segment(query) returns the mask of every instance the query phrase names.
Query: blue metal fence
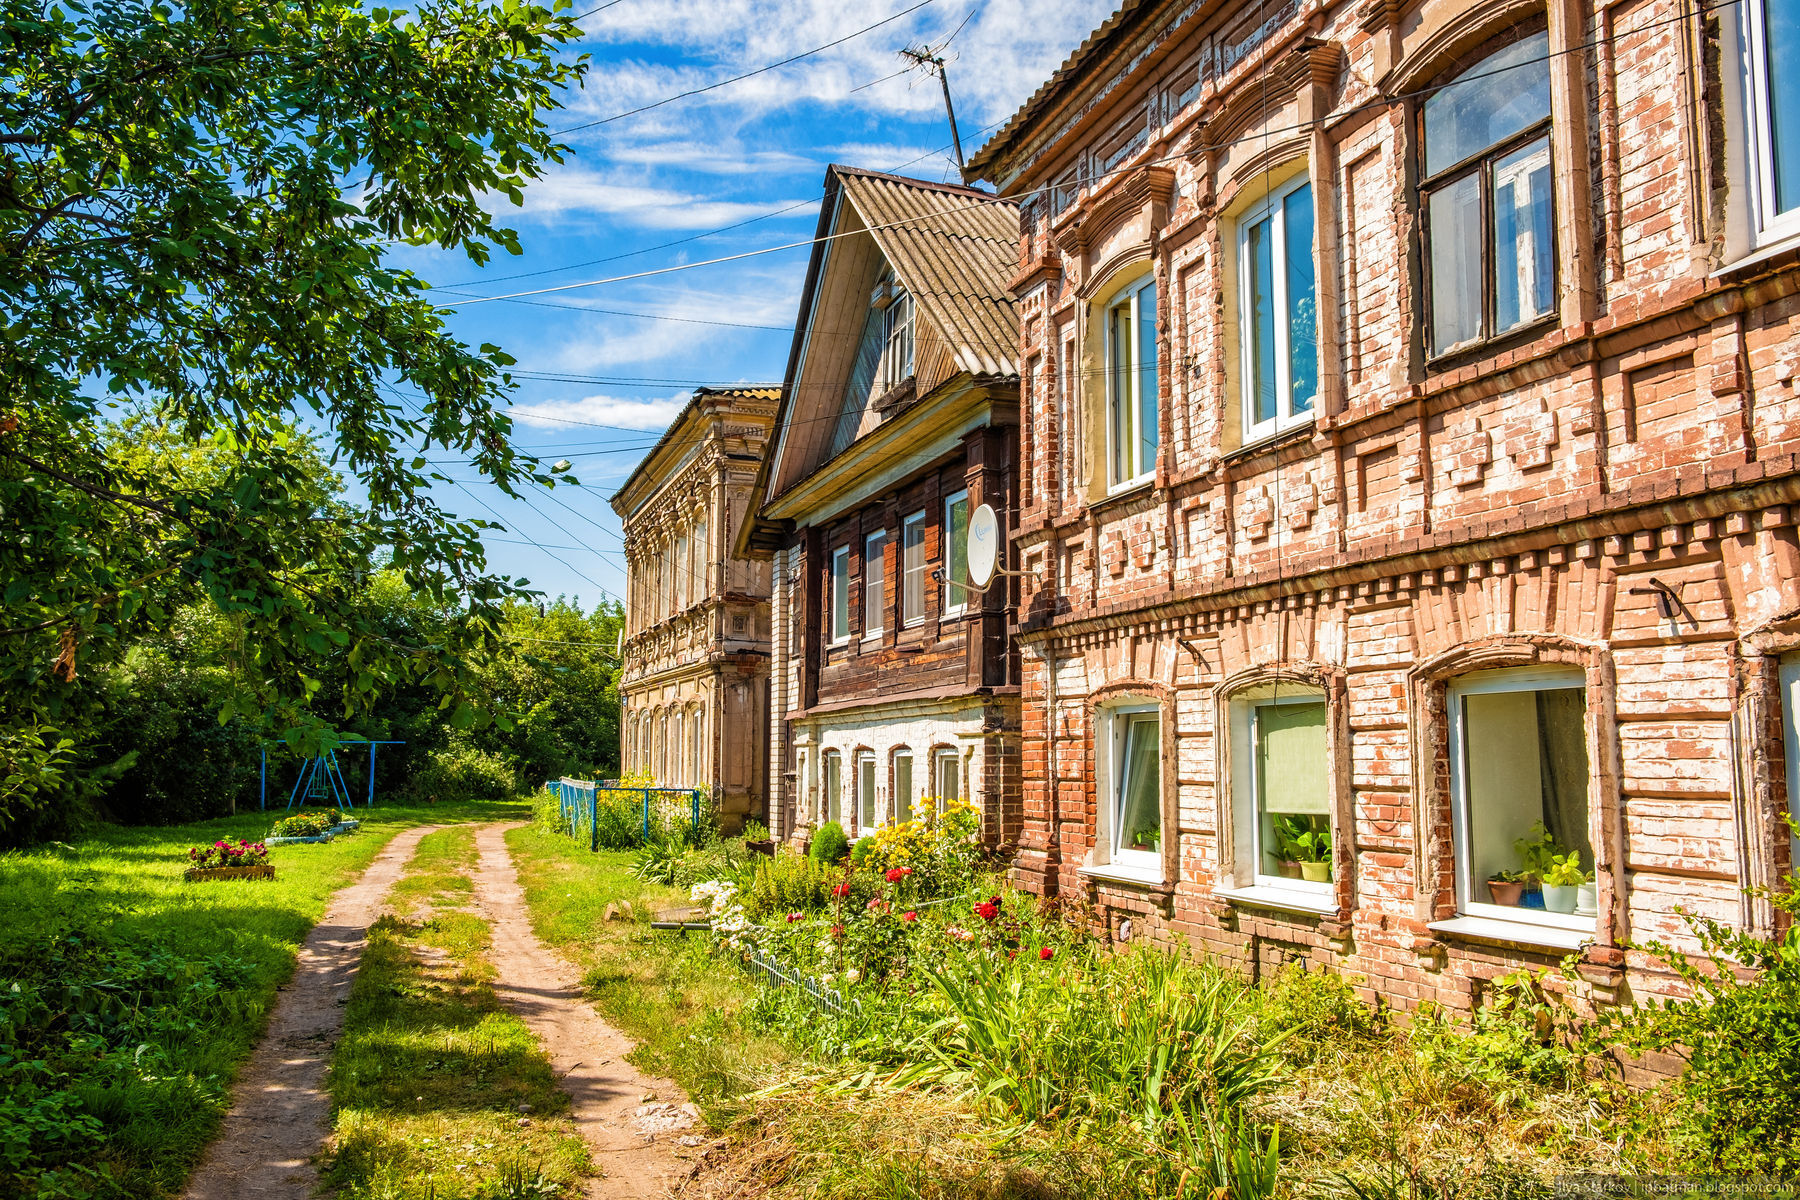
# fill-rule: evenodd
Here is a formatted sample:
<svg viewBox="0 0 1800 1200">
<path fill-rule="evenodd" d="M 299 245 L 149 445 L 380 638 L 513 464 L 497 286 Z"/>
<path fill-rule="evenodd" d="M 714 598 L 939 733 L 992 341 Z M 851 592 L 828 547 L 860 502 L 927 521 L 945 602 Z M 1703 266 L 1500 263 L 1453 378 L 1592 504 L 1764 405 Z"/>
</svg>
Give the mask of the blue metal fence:
<svg viewBox="0 0 1800 1200">
<path fill-rule="evenodd" d="M 685 820 L 690 831 L 700 829 L 703 818 L 710 817 L 705 791 L 697 789 L 620 787 L 614 782 L 565 778 L 546 783 L 546 789 L 558 799 L 563 830 L 578 842 L 585 836 L 591 850 L 598 850 L 602 808 L 612 813 L 629 804 L 639 822 L 641 840 L 646 841 L 675 832 L 681 820 Z"/>
</svg>

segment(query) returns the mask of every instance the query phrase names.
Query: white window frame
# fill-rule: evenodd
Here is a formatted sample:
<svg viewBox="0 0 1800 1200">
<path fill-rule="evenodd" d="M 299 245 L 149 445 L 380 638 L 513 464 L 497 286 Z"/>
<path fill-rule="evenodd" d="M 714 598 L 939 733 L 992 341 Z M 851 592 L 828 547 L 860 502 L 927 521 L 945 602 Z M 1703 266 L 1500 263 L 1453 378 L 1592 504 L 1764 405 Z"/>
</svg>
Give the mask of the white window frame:
<svg viewBox="0 0 1800 1200">
<path fill-rule="evenodd" d="M 885 629 L 886 599 L 885 550 L 887 531 L 883 529 L 867 535 L 864 540 L 864 572 L 863 637 L 868 638 L 878 637 Z"/>
<path fill-rule="evenodd" d="M 1775 145 L 1771 136 L 1771 96 L 1769 92 L 1769 43 L 1761 0 L 1744 0 L 1744 4 L 1723 6 L 1721 18 L 1737 24 L 1737 84 L 1741 90 L 1737 98 L 1744 137 L 1744 191 L 1750 200 L 1750 248 L 1760 248 L 1800 235 L 1800 202 L 1786 212 L 1775 211 Z"/>
<path fill-rule="evenodd" d="M 849 547 L 845 546 L 834 549 L 831 560 L 829 605 L 830 645 L 835 646 L 847 644 L 851 636 L 851 617 L 849 599 Z M 839 598 L 840 592 L 843 598 L 841 609 L 844 624 L 842 629 L 837 628 L 840 609 Z"/>
<path fill-rule="evenodd" d="M 1257 773 L 1260 738 L 1260 713 L 1266 708 L 1294 705 L 1312 705 L 1324 708 L 1328 743 L 1330 723 L 1329 701 L 1323 691 L 1308 685 L 1305 691 L 1298 687 L 1293 692 L 1246 701 L 1250 722 L 1248 744 L 1249 809 L 1251 820 L 1249 851 L 1252 856 L 1252 876 L 1255 886 L 1287 889 L 1327 899 L 1335 894 L 1336 881 L 1316 882 L 1263 873 L 1263 814 L 1260 807 L 1261 781 Z M 1334 850 L 1338 833 L 1330 803 L 1329 764 L 1327 774 L 1327 822 Z"/>
<path fill-rule="evenodd" d="M 1287 239 L 1285 199 L 1311 182 L 1309 174 L 1303 172 L 1267 194 L 1237 221 L 1238 279 L 1239 364 L 1243 442 L 1254 442 L 1315 420 L 1316 392 L 1313 407 L 1296 413 L 1292 408 L 1291 343 L 1292 316 L 1287 289 Z M 1266 220 L 1270 223 L 1272 250 L 1272 279 L 1275 309 L 1277 402 L 1275 416 L 1259 423 L 1255 421 L 1254 322 L 1252 302 L 1254 268 L 1250 258 L 1251 229 Z M 1316 261 L 1315 257 L 1315 309 L 1317 305 Z M 1313 234 L 1316 247 L 1316 208 Z"/>
<path fill-rule="evenodd" d="M 1160 880 L 1162 871 L 1162 849 L 1149 851 L 1120 846 L 1125 787 L 1124 770 L 1126 738 L 1134 717 L 1154 717 L 1158 740 L 1156 789 L 1159 826 L 1163 825 L 1163 786 L 1160 742 L 1164 717 L 1161 705 L 1153 702 L 1115 704 L 1103 710 L 1106 781 L 1103 810 L 1104 828 L 1100 845 L 1107 853 L 1106 865 Z M 1170 832 L 1164 826 L 1160 840 L 1166 844 Z"/>
<path fill-rule="evenodd" d="M 963 584 L 958 585 L 952 578 L 953 548 L 951 544 L 952 532 L 952 508 L 959 503 L 964 505 L 965 537 L 970 514 L 968 506 L 969 492 L 965 489 L 946 496 L 943 501 L 942 548 L 943 574 L 943 588 L 941 602 L 941 615 L 945 618 L 959 617 L 966 613 L 970 599 L 969 578 L 965 575 Z M 961 590 L 962 601 L 952 601 L 953 590 Z M 964 559 L 965 569 L 967 562 L 965 543 Z"/>
<path fill-rule="evenodd" d="M 1476 900 L 1471 865 L 1471 832 L 1464 753 L 1463 698 L 1470 695 L 1550 690 L 1587 687 L 1585 673 L 1580 667 L 1524 667 L 1475 672 L 1453 681 L 1447 689 L 1448 749 L 1450 762 L 1453 848 L 1455 864 L 1455 896 L 1458 915 L 1591 934 L 1597 929 L 1597 917 L 1579 917 Z M 1593 770 L 1589 763 L 1589 844 L 1599 844 L 1591 826 L 1597 805 L 1591 786 Z M 1584 719 L 1593 720 L 1591 709 Z"/>
<path fill-rule="evenodd" d="M 1105 430 L 1106 440 L 1106 466 L 1110 492 L 1122 491 L 1141 485 L 1154 477 L 1156 463 L 1138 463 L 1134 457 L 1142 443 L 1141 419 L 1144 367 L 1138 356 L 1141 343 L 1136 334 L 1139 322 L 1139 302 L 1145 290 L 1156 292 L 1157 282 L 1153 273 L 1138 278 L 1114 294 L 1102 311 L 1104 376 L 1106 392 Z M 1113 368 L 1113 313 L 1122 306 L 1129 309 L 1128 327 L 1134 332 L 1129 341 L 1129 368 L 1124 372 L 1130 394 L 1124 398 L 1118 395 Z M 1123 401 L 1128 404 L 1126 425 L 1129 431 L 1132 462 L 1137 471 L 1124 479 L 1118 476 L 1119 457 L 1115 443 L 1115 409 Z M 1157 362 L 1158 390 L 1161 385 L 1161 363 Z M 1160 397 L 1156 397 L 1156 408 L 1160 422 Z M 1160 428 L 1157 447 L 1160 452 Z"/>
<path fill-rule="evenodd" d="M 884 391 L 899 385 L 914 374 L 914 345 L 915 306 L 910 293 L 896 286 L 884 311 L 884 344 L 882 382 Z"/>
<path fill-rule="evenodd" d="M 936 810 L 940 814 L 945 811 L 949 800 L 961 798 L 961 755 L 954 747 L 941 747 L 931 752 L 932 780 Z M 942 787 L 946 773 L 955 790 L 948 793 Z"/>
<path fill-rule="evenodd" d="M 929 562 L 925 549 L 925 527 L 927 513 L 922 510 L 905 517 L 902 523 L 901 562 L 900 624 L 903 628 L 916 626 L 924 623 Z M 918 611 L 914 612 L 906 604 L 909 580 L 916 576 L 919 582 L 918 591 L 919 600 Z M 911 541 L 916 532 L 916 542 Z M 912 560 L 916 551 L 916 563 Z"/>
<path fill-rule="evenodd" d="M 842 755 L 838 750 L 828 749 L 820 756 L 821 792 L 820 814 L 823 822 L 837 821 L 842 826 Z"/>
<path fill-rule="evenodd" d="M 1800 822 L 1800 653 L 1784 655 L 1779 661 L 1778 676 L 1781 695 L 1782 719 L 1786 768 L 1787 810 L 1790 817 Z M 1800 834 L 1790 830 L 1790 873 L 1800 874 Z"/>
<path fill-rule="evenodd" d="M 901 747 L 894 751 L 891 758 L 892 780 L 892 819 L 896 824 L 917 818 L 917 793 L 915 771 L 915 758 L 909 747 Z M 901 780 L 900 763 L 906 763 L 906 778 L 904 786 Z"/>
</svg>

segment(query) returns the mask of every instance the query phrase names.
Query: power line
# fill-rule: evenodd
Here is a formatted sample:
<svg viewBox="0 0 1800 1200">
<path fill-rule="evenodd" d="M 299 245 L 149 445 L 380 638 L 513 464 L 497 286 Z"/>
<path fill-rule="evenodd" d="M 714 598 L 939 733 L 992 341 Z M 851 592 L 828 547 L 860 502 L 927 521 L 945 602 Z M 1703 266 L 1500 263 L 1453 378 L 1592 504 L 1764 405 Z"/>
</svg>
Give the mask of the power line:
<svg viewBox="0 0 1800 1200">
<path fill-rule="evenodd" d="M 706 93 L 779 68 L 836 47 L 924 8 L 936 0 L 920 0 L 916 4 L 845 36 L 828 43 L 727 79 L 682 92 L 648 104 L 607 117 L 552 132 L 551 136 L 558 137 L 607 124 L 652 110 L 683 99 Z"/>
</svg>

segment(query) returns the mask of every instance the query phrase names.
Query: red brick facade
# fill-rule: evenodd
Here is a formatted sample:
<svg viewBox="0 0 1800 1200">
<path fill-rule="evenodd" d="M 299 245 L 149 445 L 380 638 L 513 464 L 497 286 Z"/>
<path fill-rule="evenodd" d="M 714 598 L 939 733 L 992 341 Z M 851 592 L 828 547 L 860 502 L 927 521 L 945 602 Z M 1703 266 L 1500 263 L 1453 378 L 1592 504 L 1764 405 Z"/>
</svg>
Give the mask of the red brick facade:
<svg viewBox="0 0 1800 1200">
<path fill-rule="evenodd" d="M 1678 0 L 1247 2 L 1126 5 L 971 163 L 1023 207 L 1019 273 L 1023 475 L 1013 550 L 1025 574 L 1015 631 L 1022 651 L 1024 830 L 1016 876 L 1026 888 L 1088 900 L 1111 931 L 1188 940 L 1256 973 L 1298 956 L 1363 976 L 1396 1009 L 1428 1000 L 1468 1009 L 1495 976 L 1567 954 L 1567 937 L 1464 916 L 1479 880 L 1457 888 L 1458 813 L 1475 829 L 1485 818 L 1457 793 L 1450 688 L 1550 671 L 1581 706 L 1587 818 L 1599 909 L 1581 959 L 1584 998 L 1609 1003 L 1670 985 L 1628 942 L 1684 935 L 1677 907 L 1761 927 L 1773 916 L 1743 891 L 1789 870 L 1780 660 L 1800 647 L 1800 254 L 1756 213 L 1737 17 L 1699 16 Z M 1431 269 L 1424 107 L 1442 84 L 1535 36 L 1530 68 L 1547 77 L 1549 155 L 1535 268 L 1491 269 L 1499 235 L 1486 244 L 1490 316 L 1523 303 L 1508 289 L 1538 287 L 1543 319 L 1435 354 L 1431 330 L 1455 272 Z M 1286 906 L 1249 886 L 1233 704 L 1288 686 L 1322 702 L 1333 881 L 1308 903 Z M 1312 411 L 1263 433 L 1245 385 L 1251 228 L 1301 179 L 1311 191 L 1317 379 Z M 1130 870 L 1109 870 L 1102 835 L 1113 812 L 1116 707 L 1161 715 L 1161 846 Z M 1117 297 L 1148 278 L 1155 293 L 1154 459 L 1121 488 L 1114 401 Z M 1483 170 L 1491 206 L 1525 148 Z"/>
</svg>

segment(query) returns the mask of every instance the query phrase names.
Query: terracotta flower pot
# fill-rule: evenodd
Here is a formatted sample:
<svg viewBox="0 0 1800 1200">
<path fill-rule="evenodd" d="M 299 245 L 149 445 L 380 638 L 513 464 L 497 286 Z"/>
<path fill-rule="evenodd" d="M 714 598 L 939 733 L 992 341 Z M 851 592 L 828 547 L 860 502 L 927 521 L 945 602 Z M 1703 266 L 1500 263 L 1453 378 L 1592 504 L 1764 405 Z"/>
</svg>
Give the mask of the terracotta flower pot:
<svg viewBox="0 0 1800 1200">
<path fill-rule="evenodd" d="M 1299 866 L 1301 877 L 1305 880 L 1311 882 L 1329 882 L 1331 877 L 1331 865 L 1327 862 L 1301 862 Z"/>
<path fill-rule="evenodd" d="M 1284 878 L 1301 878 L 1301 864 L 1294 860 L 1282 860 L 1279 864 L 1279 875 Z"/>
<path fill-rule="evenodd" d="M 1519 906 L 1524 888 L 1524 881 L 1504 881 L 1489 879 L 1487 884 L 1493 903 L 1505 906 Z"/>
</svg>

